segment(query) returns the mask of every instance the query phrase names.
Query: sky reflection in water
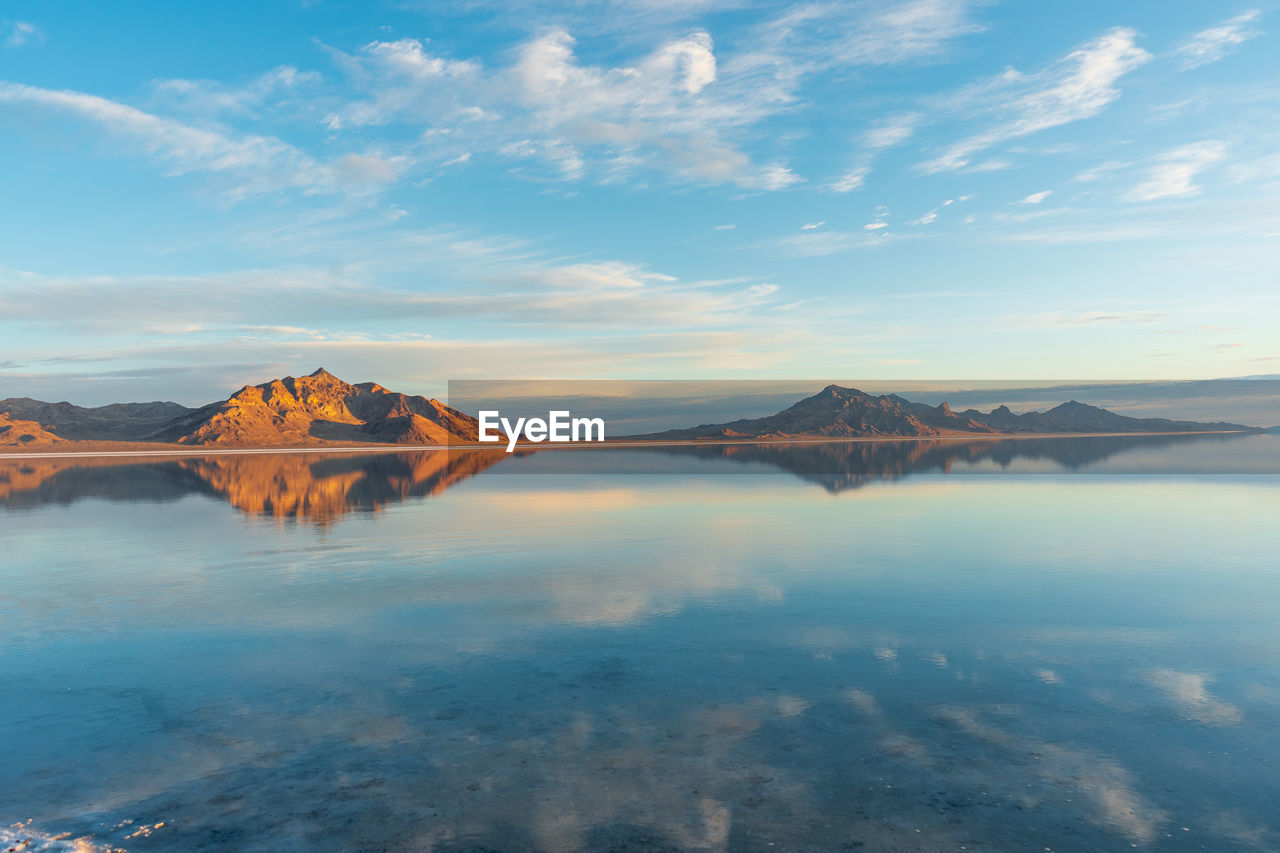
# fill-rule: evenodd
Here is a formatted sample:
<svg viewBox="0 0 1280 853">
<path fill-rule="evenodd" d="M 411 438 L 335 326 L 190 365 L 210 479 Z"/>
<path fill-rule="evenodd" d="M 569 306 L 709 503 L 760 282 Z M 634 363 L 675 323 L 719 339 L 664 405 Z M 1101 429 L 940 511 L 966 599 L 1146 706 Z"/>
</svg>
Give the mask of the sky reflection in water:
<svg viewBox="0 0 1280 853">
<path fill-rule="evenodd" d="M 1275 567 L 1279 436 L 1222 440 L 1005 447 L 910 443 L 741 452 L 541 454 L 522 459 L 394 454 L 354 457 L 262 456 L 90 464 L 0 461 L 2 735 L 10 765 L 0 821 L 35 820 L 24 832 L 68 832 L 132 850 L 367 848 L 447 850 L 754 849 L 1273 849 L 1280 847 L 1275 766 L 1280 757 L 1280 585 Z"/>
</svg>

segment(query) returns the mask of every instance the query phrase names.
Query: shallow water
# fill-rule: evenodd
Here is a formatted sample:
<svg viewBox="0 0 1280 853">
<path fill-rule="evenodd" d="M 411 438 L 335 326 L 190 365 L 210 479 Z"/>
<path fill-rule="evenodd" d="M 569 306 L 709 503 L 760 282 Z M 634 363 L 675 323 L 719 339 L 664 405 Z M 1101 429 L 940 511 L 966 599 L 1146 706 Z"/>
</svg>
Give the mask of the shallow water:
<svg viewBox="0 0 1280 853">
<path fill-rule="evenodd" d="M 38 839 L 29 849 L 63 849 L 71 843 L 138 850 L 1122 850 L 1280 850 L 1280 533 L 1280 436 L 980 442 L 918 442 L 678 450 L 553 451 L 515 458 L 495 453 L 233 456 L 173 460 L 0 460 L 0 742 L 6 746 L 0 810 L 0 840 Z"/>
</svg>

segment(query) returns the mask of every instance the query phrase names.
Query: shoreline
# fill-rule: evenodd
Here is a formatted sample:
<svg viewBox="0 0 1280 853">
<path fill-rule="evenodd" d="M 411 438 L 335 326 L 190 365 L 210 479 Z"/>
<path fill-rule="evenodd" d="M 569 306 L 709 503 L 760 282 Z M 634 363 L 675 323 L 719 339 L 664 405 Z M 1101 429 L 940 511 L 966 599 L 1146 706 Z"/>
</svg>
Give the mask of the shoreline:
<svg viewBox="0 0 1280 853">
<path fill-rule="evenodd" d="M 630 440 L 625 437 L 598 442 L 520 443 L 510 455 L 525 451 L 577 449 L 584 450 L 746 445 L 753 446 L 921 441 L 990 441 L 1034 439 L 1267 434 L 1250 430 L 1081 433 L 994 433 L 911 436 L 802 437 L 771 439 L 726 439 Z M 504 443 L 503 444 L 394 445 L 374 444 L 361 445 L 216 448 L 158 446 L 153 448 L 133 448 L 118 450 L 79 448 L 36 450 L 0 448 L 0 459 L 102 458 L 107 457 L 192 457 L 222 455 L 272 454 L 351 454 L 448 451 L 499 451 L 506 454 Z"/>
</svg>

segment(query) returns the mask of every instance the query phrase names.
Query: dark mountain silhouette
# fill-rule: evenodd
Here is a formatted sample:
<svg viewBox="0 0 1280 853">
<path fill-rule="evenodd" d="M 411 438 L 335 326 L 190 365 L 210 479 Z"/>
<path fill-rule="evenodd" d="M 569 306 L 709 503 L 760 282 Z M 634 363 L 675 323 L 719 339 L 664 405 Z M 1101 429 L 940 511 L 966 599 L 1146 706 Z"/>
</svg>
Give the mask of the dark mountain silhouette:
<svg viewBox="0 0 1280 853">
<path fill-rule="evenodd" d="M 1204 423 L 1157 418 L 1145 419 L 1131 418 L 1073 400 L 1044 412 L 1013 413 L 1006 405 L 987 413 L 972 409 L 956 413 L 945 402 L 935 407 L 913 402 L 894 394 L 878 396 L 831 384 L 819 392 L 774 415 L 653 434 L 644 438 L 673 440 L 690 439 L 781 439 L 798 437 L 933 436 L 1008 433 L 1113 433 L 1231 431 L 1257 431 L 1251 427 L 1227 423 Z"/>
<path fill-rule="evenodd" d="M 35 422 L 66 440 L 99 440 L 136 441 L 193 410 L 174 402 L 121 403 L 89 408 L 77 406 L 68 402 L 50 403 L 28 398 L 11 398 L 0 401 L 0 412 L 8 411 L 13 418 Z"/>
</svg>

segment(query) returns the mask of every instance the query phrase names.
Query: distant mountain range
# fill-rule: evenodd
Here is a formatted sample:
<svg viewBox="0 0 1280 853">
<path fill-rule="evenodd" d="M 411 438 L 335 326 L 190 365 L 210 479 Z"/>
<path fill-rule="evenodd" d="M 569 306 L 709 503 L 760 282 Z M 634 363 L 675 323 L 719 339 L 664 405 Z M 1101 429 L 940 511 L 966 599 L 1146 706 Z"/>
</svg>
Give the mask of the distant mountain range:
<svg viewBox="0 0 1280 853">
<path fill-rule="evenodd" d="M 215 447 L 281 447 L 363 443 L 417 445 L 471 444 L 478 440 L 478 420 L 436 400 L 394 392 L 372 382 L 350 385 L 322 368 L 306 376 L 285 378 L 241 389 L 225 400 L 194 409 L 171 402 L 127 403 L 91 408 L 19 398 L 0 400 L 0 446 L 40 446 L 73 442 L 133 442 Z M 1051 433 L 1156 433 L 1260 430 L 1238 424 L 1131 418 L 1073 400 L 1046 411 L 1016 414 L 1004 405 L 986 413 L 973 409 L 955 413 L 945 402 L 936 407 L 914 402 L 894 394 L 877 396 L 832 384 L 775 415 L 633 437 L 666 440 L 826 438 Z"/>
<path fill-rule="evenodd" d="M 912 402 L 895 394 L 873 396 L 853 388 L 831 385 L 775 415 L 651 434 L 645 438 L 664 440 L 717 439 L 772 439 L 802 437 L 935 436 L 966 434 L 1053 433 L 1130 433 L 1232 431 L 1257 431 L 1252 427 L 1224 422 L 1206 423 L 1158 418 L 1142 419 L 1125 416 L 1072 400 L 1046 411 L 1015 414 L 1005 405 L 985 413 L 972 409 L 954 413 L 946 402 L 935 407 Z"/>
</svg>

